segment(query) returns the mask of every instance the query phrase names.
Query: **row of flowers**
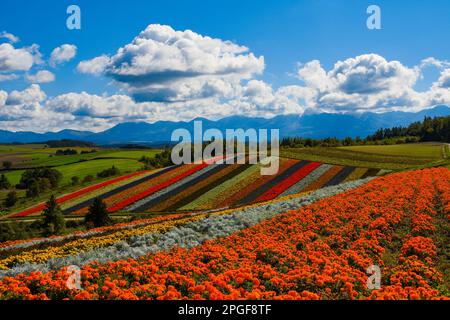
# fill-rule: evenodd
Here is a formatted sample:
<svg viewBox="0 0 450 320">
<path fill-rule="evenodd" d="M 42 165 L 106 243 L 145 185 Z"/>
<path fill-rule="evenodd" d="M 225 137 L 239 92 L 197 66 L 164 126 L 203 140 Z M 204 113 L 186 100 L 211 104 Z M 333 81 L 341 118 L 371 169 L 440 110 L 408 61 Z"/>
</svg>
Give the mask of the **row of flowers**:
<svg viewBox="0 0 450 320">
<path fill-rule="evenodd" d="M 17 263 L 10 269 L 0 273 L 3 276 L 34 272 L 46 272 L 56 268 L 74 264 L 80 266 L 96 261 L 103 263 L 116 260 L 139 257 L 151 253 L 169 250 L 175 247 L 184 247 L 189 248 L 197 246 L 206 241 L 215 239 L 219 237 L 223 237 L 257 224 L 287 210 L 301 207 L 323 198 L 363 184 L 368 181 L 358 181 L 317 191 L 302 197 L 287 199 L 281 202 L 272 202 L 257 206 L 250 206 L 237 211 L 225 211 L 207 214 L 188 216 L 180 222 L 180 220 L 174 221 L 179 225 L 174 227 L 167 226 L 172 221 L 167 221 L 162 224 L 124 231 L 92 239 L 83 239 L 84 241 L 74 241 L 71 245 L 67 245 L 62 249 L 50 247 L 47 252 L 24 253 L 28 260 L 26 263 Z M 165 229 L 157 233 L 156 227 Z M 66 251 L 71 251 L 71 255 L 65 255 Z M 75 249 L 81 252 L 74 253 Z M 42 263 L 29 263 L 34 261 Z M 86 249 L 91 245 L 91 250 Z"/>
<path fill-rule="evenodd" d="M 297 183 L 303 179 L 313 171 L 319 167 L 322 164 L 318 162 L 310 162 L 301 167 L 301 168 L 278 183 L 273 187 L 263 194 L 258 197 L 255 202 L 265 201 L 270 200 L 280 195 L 290 187 Z"/>
<path fill-rule="evenodd" d="M 147 211 L 162 211 L 167 210 L 172 211 L 176 210 L 185 204 L 191 202 L 195 199 L 202 198 L 204 194 L 215 188 L 216 185 L 222 185 L 227 182 L 232 180 L 233 176 L 246 169 L 249 165 L 234 164 L 230 165 L 224 165 L 216 170 L 210 171 L 197 179 L 201 180 L 194 183 L 190 183 L 184 187 L 179 192 L 176 188 L 171 191 L 167 192 L 164 199 L 157 201 L 152 205 L 148 206 Z M 201 209 L 199 204 L 195 207 L 197 210 Z M 221 182 L 225 180 L 225 182 Z"/>
<path fill-rule="evenodd" d="M 102 182 L 79 190 L 75 192 L 59 197 L 56 200 L 58 204 L 61 204 L 74 199 L 78 197 L 86 194 L 91 193 L 96 190 L 100 189 L 106 186 L 125 181 L 128 179 L 148 173 L 146 169 L 145 171 L 141 171 L 122 176 Z M 45 203 L 41 203 L 41 204 L 14 214 L 10 217 L 22 217 L 30 215 L 34 213 L 38 213 L 45 209 Z"/>
<path fill-rule="evenodd" d="M 447 169 L 441 168 L 399 173 L 375 179 L 362 186 L 337 194 L 343 188 L 358 185 L 354 182 L 322 189 L 303 197 L 246 208 L 226 215 L 213 216 L 173 228 L 164 234 L 154 233 L 135 236 L 132 240 L 90 252 L 92 259 L 65 259 L 63 263 L 81 265 L 81 290 L 69 290 L 66 285 L 68 274 L 65 268 L 43 273 L 47 268 L 30 274 L 18 274 L 13 277 L 5 277 L 0 283 L 0 299 L 265 299 L 430 299 L 445 298 L 444 281 L 437 264 L 438 249 L 435 242 L 436 237 L 428 232 L 434 228 L 436 219 L 442 213 L 436 200 L 439 196 L 444 207 L 448 205 L 450 177 Z M 381 266 L 381 289 L 373 290 L 367 286 L 367 268 L 373 265 Z"/>
<path fill-rule="evenodd" d="M 59 241 L 49 241 L 43 246 L 42 244 L 37 247 L 30 247 L 26 250 L 22 249 L 18 251 L 1 252 L 2 259 L 0 259 L 0 270 L 8 270 L 22 264 L 39 264 L 53 259 L 66 257 L 78 254 L 82 252 L 88 252 L 100 248 L 107 247 L 122 241 L 125 241 L 137 235 L 149 234 L 157 232 L 163 233 L 174 227 L 204 218 L 202 215 L 175 215 L 162 219 L 156 219 L 143 223 L 131 225 L 127 227 L 117 228 L 112 230 L 94 233 L 92 232 L 86 233 L 81 236 L 72 238 L 58 239 Z"/>
</svg>

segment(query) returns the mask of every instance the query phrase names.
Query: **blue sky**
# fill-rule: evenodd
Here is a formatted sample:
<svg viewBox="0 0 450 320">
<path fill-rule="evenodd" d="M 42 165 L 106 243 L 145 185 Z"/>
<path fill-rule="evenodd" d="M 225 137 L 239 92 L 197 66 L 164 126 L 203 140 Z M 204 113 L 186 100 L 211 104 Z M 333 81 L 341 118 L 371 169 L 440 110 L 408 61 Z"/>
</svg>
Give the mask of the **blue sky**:
<svg viewBox="0 0 450 320">
<path fill-rule="evenodd" d="M 240 46 L 246 46 L 254 56 L 264 58 L 264 71 L 252 72 L 251 79 L 263 81 L 274 91 L 281 87 L 303 85 L 305 79 L 298 79 L 299 64 L 317 60 L 326 72 L 330 71 L 337 62 L 367 54 L 376 54 L 388 61 L 398 61 L 406 68 L 418 67 L 423 59 L 431 56 L 438 61 L 449 61 L 450 1 L 443 0 L 425 1 L 372 1 L 358 0 L 258 1 L 254 0 L 200 1 L 117 1 L 84 1 L 46 1 L 2 0 L 0 14 L 0 32 L 5 31 L 21 38 L 13 47 L 20 48 L 37 44 L 45 62 L 29 69 L 27 73 L 31 74 L 41 70 L 49 70 L 57 78 L 51 82 L 39 84 L 39 88 L 45 93 L 47 100 L 69 92 L 78 93 L 84 91 L 93 95 L 103 95 L 128 94 L 134 98 L 136 92 L 112 83 L 112 78 L 106 74 L 96 75 L 81 73 L 77 68 L 79 62 L 103 55 L 113 56 L 119 48 L 131 43 L 136 36 L 151 24 L 167 25 L 177 31 L 191 30 L 200 35 L 230 41 Z M 446 67 L 424 67 L 411 86 L 416 92 L 426 92 L 445 72 Z M 76 56 L 70 60 L 49 68 L 48 60 L 53 49 L 64 44 L 76 45 Z M 66 9 L 69 4 L 76 4 L 81 8 L 82 30 L 67 30 L 65 23 L 67 16 Z M 381 9 L 382 30 L 369 30 L 366 26 L 366 8 L 371 4 L 377 4 Z M 0 81 L 0 89 L 7 93 L 24 90 L 30 86 L 30 81 L 25 81 L 21 75 L 16 80 Z M 404 96 L 386 99 L 395 100 L 395 108 L 401 107 Z M 5 125 L 0 115 L 0 128 L 20 124 L 16 121 Z M 250 77 L 244 75 L 239 81 L 245 85 Z M 330 110 L 330 103 L 322 105 L 322 110 Z M 167 101 L 163 108 L 170 108 L 173 101 Z M 222 102 L 229 97 L 220 96 L 215 100 Z M 114 123 L 104 121 L 100 128 Z M 257 115 L 268 108 L 259 108 Z M 208 116 L 204 107 L 201 115 Z M 311 106 L 303 106 L 301 110 Z"/>
</svg>

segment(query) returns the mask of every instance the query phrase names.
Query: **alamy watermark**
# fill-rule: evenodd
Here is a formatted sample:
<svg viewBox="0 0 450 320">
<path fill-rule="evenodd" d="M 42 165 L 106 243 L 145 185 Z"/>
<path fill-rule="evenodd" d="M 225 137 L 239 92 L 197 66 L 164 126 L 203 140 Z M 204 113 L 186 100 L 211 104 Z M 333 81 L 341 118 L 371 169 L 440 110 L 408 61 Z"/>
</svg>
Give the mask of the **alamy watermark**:
<svg viewBox="0 0 450 320">
<path fill-rule="evenodd" d="M 372 265 L 367 268 L 366 272 L 369 276 L 367 280 L 367 288 L 370 290 L 377 290 L 381 289 L 381 270 L 379 266 L 377 265 Z"/>
<path fill-rule="evenodd" d="M 370 5 L 367 9 L 366 13 L 371 15 L 367 18 L 366 24 L 368 29 L 371 30 L 380 30 L 381 28 L 381 8 L 377 5 Z"/>
<path fill-rule="evenodd" d="M 232 164 L 236 163 L 241 164 L 261 164 L 261 175 L 274 175 L 278 173 L 279 167 L 279 129 L 270 129 L 270 135 L 268 129 L 261 129 L 257 130 L 251 128 L 244 131 L 243 129 L 225 129 L 225 136 L 220 129 L 210 128 L 203 132 L 203 126 L 202 121 L 194 121 L 193 138 L 189 130 L 182 128 L 177 129 L 172 132 L 171 139 L 172 142 L 179 142 L 172 149 L 171 157 L 173 164 L 184 164 L 208 162 Z"/>
<path fill-rule="evenodd" d="M 66 25 L 69 30 L 80 30 L 81 28 L 81 10 L 79 6 L 77 5 L 70 5 L 69 7 L 68 5 L 66 12 L 69 16 L 66 21 Z"/>
<path fill-rule="evenodd" d="M 68 266 L 67 272 L 69 276 L 66 282 L 66 285 L 69 290 L 80 290 L 82 289 L 81 284 L 81 270 L 78 266 L 74 265 L 69 265 L 71 266 Z"/>
</svg>

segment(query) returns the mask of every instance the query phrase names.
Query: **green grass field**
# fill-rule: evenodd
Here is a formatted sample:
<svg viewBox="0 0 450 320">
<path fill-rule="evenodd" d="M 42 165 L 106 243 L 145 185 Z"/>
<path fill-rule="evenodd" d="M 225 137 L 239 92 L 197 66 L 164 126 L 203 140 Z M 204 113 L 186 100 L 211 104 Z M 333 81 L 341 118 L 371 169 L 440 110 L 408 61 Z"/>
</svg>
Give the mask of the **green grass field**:
<svg viewBox="0 0 450 320">
<path fill-rule="evenodd" d="M 66 148 L 48 148 L 44 145 L 40 144 L 28 144 L 26 145 L 0 145 L 0 169 L 2 166 L 2 162 L 7 160 L 13 163 L 13 170 L 6 171 L 2 170 L 0 173 L 4 174 L 12 185 L 18 184 L 25 169 L 40 167 L 51 167 L 62 173 L 63 177 L 57 190 L 52 190 L 41 195 L 37 198 L 33 199 L 29 199 L 25 198 L 25 190 L 17 190 L 20 201 L 14 208 L 14 210 L 27 207 L 35 203 L 46 200 L 50 194 L 60 195 L 67 192 L 71 192 L 79 188 L 100 182 L 112 178 L 97 179 L 97 173 L 114 166 L 118 168 L 121 175 L 137 171 L 143 167 L 143 163 L 138 161 L 142 156 L 153 157 L 161 150 L 145 149 L 138 150 L 108 149 L 97 149 L 97 152 L 81 154 L 80 152 L 84 150 L 89 151 L 94 148 L 82 148 L 78 147 L 72 148 L 77 150 L 79 154 L 71 155 L 56 156 L 55 154 L 58 149 L 68 149 Z M 94 176 L 94 181 L 77 186 L 72 186 L 71 181 L 72 177 L 77 176 L 81 181 L 88 175 Z M 0 201 L 3 201 L 9 191 L 7 190 L 0 190 Z"/>
<path fill-rule="evenodd" d="M 106 169 L 114 165 L 123 173 L 129 173 L 140 169 L 144 165 L 138 161 L 142 156 L 153 157 L 161 150 L 147 149 L 137 150 L 107 149 L 96 148 L 96 152 L 81 154 L 81 151 L 91 151 L 93 148 L 74 147 L 69 149 L 76 149 L 79 153 L 75 155 L 64 155 L 56 156 L 55 154 L 58 149 L 67 149 L 65 148 L 48 148 L 42 144 L 29 144 L 25 145 L 0 145 L 0 167 L 2 161 L 8 160 L 12 162 L 14 170 L 2 171 L 13 185 L 17 184 L 20 180 L 20 178 L 25 169 L 40 167 L 51 167 L 56 169 L 64 175 L 60 185 L 65 185 L 70 184 L 72 177 L 77 176 L 82 180 L 85 176 L 90 175 L 96 176 L 97 173 Z"/>
<path fill-rule="evenodd" d="M 140 150 L 99 149 L 97 152 L 81 154 L 81 151 L 89 151 L 94 148 L 82 148 L 78 147 L 72 148 L 77 150 L 79 154 L 73 155 L 56 156 L 55 154 L 58 149 L 66 149 L 64 148 L 46 148 L 42 145 L 22 145 L 18 146 L 0 145 L 0 162 L 7 160 L 13 162 L 13 168 L 24 169 L 38 167 L 57 167 L 70 164 L 73 164 L 81 161 L 99 159 L 130 159 L 139 160 L 142 156 L 153 157 L 159 150 L 148 149 Z"/>
<path fill-rule="evenodd" d="M 403 145 L 356 146 L 332 148 L 294 148 L 281 150 L 281 155 L 289 158 L 309 160 L 341 165 L 377 168 L 391 170 L 399 170 L 417 167 L 444 164 L 448 159 L 444 159 L 443 144 L 405 144 Z"/>
<path fill-rule="evenodd" d="M 438 160 L 442 158 L 442 144 L 400 144 L 398 145 L 390 145 L 380 146 L 376 145 L 372 146 L 358 146 L 340 147 L 337 149 L 346 150 L 379 155 L 397 156 L 404 157 L 422 158 L 420 159 Z"/>
<path fill-rule="evenodd" d="M 78 176 L 82 180 L 85 176 L 90 175 L 96 176 L 97 173 L 114 165 L 123 173 L 126 173 L 136 171 L 144 165 L 137 160 L 131 159 L 94 159 L 96 160 L 84 161 L 60 166 L 55 168 L 57 170 L 62 173 L 63 177 L 61 184 L 68 184 L 73 176 Z M 24 170 L 15 170 L 5 173 L 5 174 L 11 184 L 17 184 L 20 180 L 20 178 Z"/>
</svg>

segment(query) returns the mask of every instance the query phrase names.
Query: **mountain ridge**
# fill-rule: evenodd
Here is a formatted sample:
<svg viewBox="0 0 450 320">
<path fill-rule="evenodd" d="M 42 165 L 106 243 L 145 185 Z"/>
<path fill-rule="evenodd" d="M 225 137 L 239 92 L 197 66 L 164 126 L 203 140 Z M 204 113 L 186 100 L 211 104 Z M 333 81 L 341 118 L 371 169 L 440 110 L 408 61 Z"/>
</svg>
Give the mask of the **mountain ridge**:
<svg viewBox="0 0 450 320">
<path fill-rule="evenodd" d="M 413 122 L 420 121 L 426 116 L 433 117 L 450 115 L 450 107 L 445 105 L 439 105 L 434 107 L 417 112 L 407 112 L 395 111 L 379 114 L 370 112 L 354 114 L 309 113 L 301 115 L 296 114 L 284 115 L 279 115 L 272 118 L 251 117 L 236 115 L 216 120 L 211 120 L 203 118 L 197 118 L 190 121 L 158 121 L 153 123 L 141 122 L 126 122 L 118 124 L 104 131 L 96 133 L 88 131 L 66 129 L 56 132 L 37 133 L 30 131 L 16 132 L 4 130 L 0 130 L 0 143 L 27 143 L 66 139 L 81 140 L 102 144 L 112 144 L 134 142 L 158 143 L 170 141 L 172 131 L 179 128 L 183 128 L 193 133 L 193 122 L 198 119 L 202 120 L 203 129 L 216 128 L 223 132 L 227 129 L 235 129 L 239 128 L 246 129 L 252 128 L 257 129 L 280 129 L 280 137 L 297 136 L 316 138 L 335 137 L 339 138 L 360 136 L 364 137 L 373 133 L 380 128 L 389 128 L 397 126 L 406 126 Z"/>
</svg>

